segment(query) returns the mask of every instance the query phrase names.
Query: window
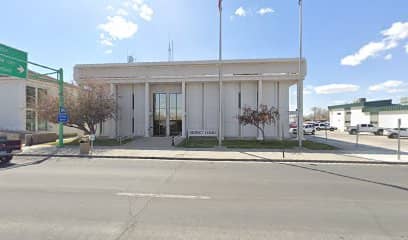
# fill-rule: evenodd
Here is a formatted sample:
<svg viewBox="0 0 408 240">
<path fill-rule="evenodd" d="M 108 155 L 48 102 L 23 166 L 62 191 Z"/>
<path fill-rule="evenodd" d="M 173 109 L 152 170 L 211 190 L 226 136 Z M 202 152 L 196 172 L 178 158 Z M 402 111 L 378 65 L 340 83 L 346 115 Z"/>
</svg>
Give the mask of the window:
<svg viewBox="0 0 408 240">
<path fill-rule="evenodd" d="M 26 108 L 35 108 L 36 102 L 36 92 L 34 87 L 31 87 L 27 86 L 26 89 Z"/>
<path fill-rule="evenodd" d="M 238 108 L 241 109 L 241 92 L 239 92 L 238 95 Z"/>
<path fill-rule="evenodd" d="M 26 130 L 29 131 L 36 131 L 36 112 L 33 110 L 26 110 Z"/>
<path fill-rule="evenodd" d="M 337 115 L 341 115 L 340 111 L 338 114 L 337 112 Z"/>
</svg>

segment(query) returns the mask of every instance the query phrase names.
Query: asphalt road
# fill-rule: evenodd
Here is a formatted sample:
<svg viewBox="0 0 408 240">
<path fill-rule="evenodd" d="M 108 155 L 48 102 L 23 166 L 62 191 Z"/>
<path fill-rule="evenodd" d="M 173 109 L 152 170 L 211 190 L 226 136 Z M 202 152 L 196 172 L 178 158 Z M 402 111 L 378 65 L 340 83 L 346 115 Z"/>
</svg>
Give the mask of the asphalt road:
<svg viewBox="0 0 408 240">
<path fill-rule="evenodd" d="M 369 240 L 384 239 L 408 240 L 408 168 L 399 166 L 284 164 L 271 163 L 191 162 L 173 161 L 78 159 L 52 158 L 34 165 L 20 165 L 4 166 L 0 169 L 0 239 L 15 240 L 78 239 L 206 239 L 365 239 Z"/>
</svg>

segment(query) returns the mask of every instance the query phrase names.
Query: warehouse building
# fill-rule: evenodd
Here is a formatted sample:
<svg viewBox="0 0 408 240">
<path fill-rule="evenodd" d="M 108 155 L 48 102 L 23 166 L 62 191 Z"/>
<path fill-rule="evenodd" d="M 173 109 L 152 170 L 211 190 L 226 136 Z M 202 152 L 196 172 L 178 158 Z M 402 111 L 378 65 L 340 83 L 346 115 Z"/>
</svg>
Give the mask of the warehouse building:
<svg viewBox="0 0 408 240">
<path fill-rule="evenodd" d="M 401 119 L 403 127 L 408 127 L 408 106 L 406 98 L 402 98 L 400 104 L 393 104 L 391 99 L 374 101 L 367 101 L 365 98 L 361 98 L 354 102 L 349 104 L 336 105 L 328 107 L 329 111 L 330 124 L 341 130 L 345 130 L 348 126 L 355 126 L 358 124 L 372 124 L 375 126 L 383 128 L 396 128 L 398 125 L 398 119 Z"/>
<path fill-rule="evenodd" d="M 117 64 L 96 64 L 76 65 L 74 69 L 74 78 L 77 83 L 82 84 L 93 82 L 109 85 L 117 101 L 117 118 L 103 124 L 101 135 L 112 137 L 125 136 L 143 136 L 147 137 L 166 136 L 179 136 L 186 137 L 190 134 L 199 132 L 217 135 L 219 127 L 219 94 L 218 61 L 178 61 L 174 62 L 135 63 Z M 223 61 L 222 104 L 222 136 L 228 138 L 255 138 L 260 136 L 257 130 L 254 126 L 240 126 L 237 117 L 245 106 L 255 108 L 262 104 L 278 108 L 280 113 L 280 119 L 277 124 L 266 127 L 266 137 L 271 138 L 281 137 L 282 132 L 288 137 L 289 113 L 289 87 L 304 79 L 306 72 L 306 62 L 303 61 L 302 73 L 298 75 L 298 59 L 257 59 L 253 60 L 229 60 Z"/>
</svg>

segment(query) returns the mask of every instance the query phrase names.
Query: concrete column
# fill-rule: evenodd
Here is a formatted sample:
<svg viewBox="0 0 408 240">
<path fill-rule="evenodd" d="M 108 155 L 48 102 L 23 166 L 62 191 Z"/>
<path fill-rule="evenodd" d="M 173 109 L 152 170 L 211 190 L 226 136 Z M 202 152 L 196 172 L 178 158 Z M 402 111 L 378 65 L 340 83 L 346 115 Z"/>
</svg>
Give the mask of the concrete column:
<svg viewBox="0 0 408 240">
<path fill-rule="evenodd" d="M 186 84 L 184 80 L 182 83 L 182 137 L 186 137 Z"/>
<path fill-rule="evenodd" d="M 263 94 L 262 91 L 263 89 L 262 84 L 262 80 L 260 80 L 262 79 L 258 80 L 258 106 L 259 108 L 261 104 L 262 105 L 263 101 L 262 103 Z M 258 131 L 258 135 L 257 140 L 262 140 L 262 133 L 259 129 Z"/>
<path fill-rule="evenodd" d="M 118 135 L 118 125 L 117 123 L 119 118 L 118 113 L 119 115 L 118 108 L 118 101 L 117 92 L 117 88 L 115 84 L 111 83 L 110 86 L 110 93 L 115 101 L 115 118 L 110 120 L 110 135 L 109 133 L 110 138 L 116 138 Z"/>
<path fill-rule="evenodd" d="M 168 93 L 166 93 L 166 136 L 170 136 L 170 94 Z"/>
<path fill-rule="evenodd" d="M 149 83 L 147 82 L 145 82 L 145 137 L 149 137 L 150 135 L 150 92 Z"/>
</svg>

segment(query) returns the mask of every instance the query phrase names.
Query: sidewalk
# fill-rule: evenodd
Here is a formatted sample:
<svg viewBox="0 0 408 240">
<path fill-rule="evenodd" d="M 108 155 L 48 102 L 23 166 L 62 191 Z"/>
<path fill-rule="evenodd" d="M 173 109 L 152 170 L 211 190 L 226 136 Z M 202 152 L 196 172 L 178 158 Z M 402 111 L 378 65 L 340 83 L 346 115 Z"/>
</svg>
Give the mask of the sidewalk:
<svg viewBox="0 0 408 240">
<path fill-rule="evenodd" d="M 22 153 L 16 155 L 19 156 L 46 156 L 51 155 L 57 157 L 80 157 L 111 158 L 142 159 L 182 160 L 195 160 L 218 161 L 248 161 L 271 162 L 303 162 L 334 163 L 366 163 L 377 164 L 381 163 L 398 164 L 408 164 L 408 156 L 404 155 L 399 161 L 391 155 L 372 154 L 351 154 L 347 152 L 337 151 L 317 151 L 305 150 L 301 153 L 296 150 L 292 150 L 284 152 L 277 150 L 268 151 L 264 149 L 260 150 L 236 149 L 187 149 L 179 148 L 157 149 L 134 149 L 103 147 L 95 147 L 94 151 L 92 155 L 79 155 L 79 147 L 66 147 L 59 149 L 53 146 L 34 146 L 24 148 Z"/>
</svg>

